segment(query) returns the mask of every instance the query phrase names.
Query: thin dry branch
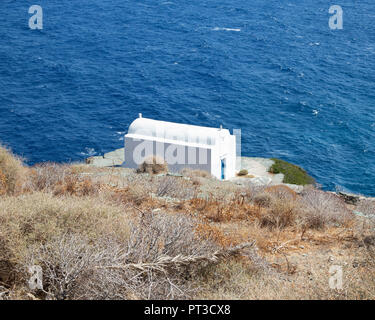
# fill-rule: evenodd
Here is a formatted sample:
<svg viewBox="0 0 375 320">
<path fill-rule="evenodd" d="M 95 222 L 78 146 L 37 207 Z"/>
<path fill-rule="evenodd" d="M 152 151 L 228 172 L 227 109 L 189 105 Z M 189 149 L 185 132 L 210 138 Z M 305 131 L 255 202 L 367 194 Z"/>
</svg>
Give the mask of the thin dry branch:
<svg viewBox="0 0 375 320">
<path fill-rule="evenodd" d="M 239 255 L 243 249 L 253 247 L 256 241 L 241 244 L 232 248 L 226 249 L 218 250 L 210 254 L 202 255 L 184 255 L 180 254 L 174 257 L 164 255 L 157 258 L 155 262 L 147 263 L 131 263 L 122 265 L 102 266 L 96 266 L 96 268 L 101 269 L 118 269 L 122 270 L 129 269 L 137 269 L 144 272 L 153 271 L 157 271 L 161 272 L 166 273 L 168 269 L 173 268 L 178 268 L 184 266 L 195 264 L 208 263 L 216 263 L 222 259 L 223 259 Z"/>
</svg>

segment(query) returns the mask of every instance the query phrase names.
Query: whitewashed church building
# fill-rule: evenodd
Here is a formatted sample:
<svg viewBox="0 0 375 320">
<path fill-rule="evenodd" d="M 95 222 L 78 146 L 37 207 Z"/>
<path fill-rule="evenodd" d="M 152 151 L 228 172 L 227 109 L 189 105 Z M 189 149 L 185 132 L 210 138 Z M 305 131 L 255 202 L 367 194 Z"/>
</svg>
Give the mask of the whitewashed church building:
<svg viewBox="0 0 375 320">
<path fill-rule="evenodd" d="M 168 170 L 172 172 L 179 172 L 185 168 L 197 169 L 207 171 L 217 178 L 223 180 L 229 179 L 235 176 L 236 172 L 236 136 L 230 134 L 229 130 L 221 128 L 214 128 L 183 124 L 161 121 L 145 118 L 140 114 L 138 118 L 132 122 L 125 137 L 125 161 L 123 166 L 130 168 L 137 168 L 148 158 L 154 156 L 165 161 L 168 165 Z"/>
</svg>

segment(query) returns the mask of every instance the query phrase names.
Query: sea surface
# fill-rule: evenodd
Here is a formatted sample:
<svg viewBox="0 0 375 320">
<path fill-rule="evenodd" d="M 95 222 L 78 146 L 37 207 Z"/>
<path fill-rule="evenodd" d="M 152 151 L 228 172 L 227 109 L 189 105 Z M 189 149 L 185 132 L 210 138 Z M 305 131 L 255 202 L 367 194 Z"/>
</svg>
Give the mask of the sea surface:
<svg viewBox="0 0 375 320">
<path fill-rule="evenodd" d="M 29 165 L 44 161 L 69 162 L 104 153 L 123 146 L 123 136 L 131 122 L 142 112 L 145 117 L 177 122 L 242 130 L 242 156 L 278 157 L 302 166 L 326 189 L 340 189 L 375 196 L 375 0 L 352 1 L 296 0 L 192 0 L 186 1 L 150 0 L 146 1 L 110 0 L 44 0 L 22 1 L 0 0 L 0 141 L 25 158 Z M 43 30 L 30 30 L 28 22 L 30 5 L 39 4 L 43 9 Z M 333 4 L 340 5 L 344 13 L 342 30 L 330 30 L 329 25 L 329 7 Z"/>
</svg>

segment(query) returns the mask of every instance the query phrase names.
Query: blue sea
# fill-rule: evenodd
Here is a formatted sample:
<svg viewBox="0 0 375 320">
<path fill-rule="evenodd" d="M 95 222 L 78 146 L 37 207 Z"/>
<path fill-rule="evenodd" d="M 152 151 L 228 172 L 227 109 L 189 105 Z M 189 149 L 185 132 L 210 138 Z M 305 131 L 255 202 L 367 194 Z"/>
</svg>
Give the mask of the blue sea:
<svg viewBox="0 0 375 320">
<path fill-rule="evenodd" d="M 25 158 L 29 165 L 44 161 L 69 162 L 104 153 L 123 146 L 123 136 L 131 122 L 142 112 L 144 117 L 177 122 L 242 130 L 242 155 L 281 158 L 303 167 L 326 189 L 342 189 L 375 197 L 375 0 L 338 0 L 333 3 L 322 0 L 192 0 L 187 1 L 165 0 L 130 1 L 126 0 L 44 0 L 22 1 L 0 0 L 0 141 Z M 28 7 L 36 4 L 43 8 L 43 30 L 30 30 Z M 334 4 L 343 8 L 343 30 L 329 29 L 329 7 Z"/>
</svg>

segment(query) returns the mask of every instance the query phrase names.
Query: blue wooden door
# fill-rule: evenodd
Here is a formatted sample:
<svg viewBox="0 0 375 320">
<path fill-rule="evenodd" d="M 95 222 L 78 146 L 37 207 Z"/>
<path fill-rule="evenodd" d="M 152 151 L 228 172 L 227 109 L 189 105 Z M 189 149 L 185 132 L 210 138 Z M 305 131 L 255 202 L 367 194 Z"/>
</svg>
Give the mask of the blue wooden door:
<svg viewBox="0 0 375 320">
<path fill-rule="evenodd" d="M 225 178 L 225 159 L 221 159 L 221 179 L 224 180 Z"/>
</svg>

